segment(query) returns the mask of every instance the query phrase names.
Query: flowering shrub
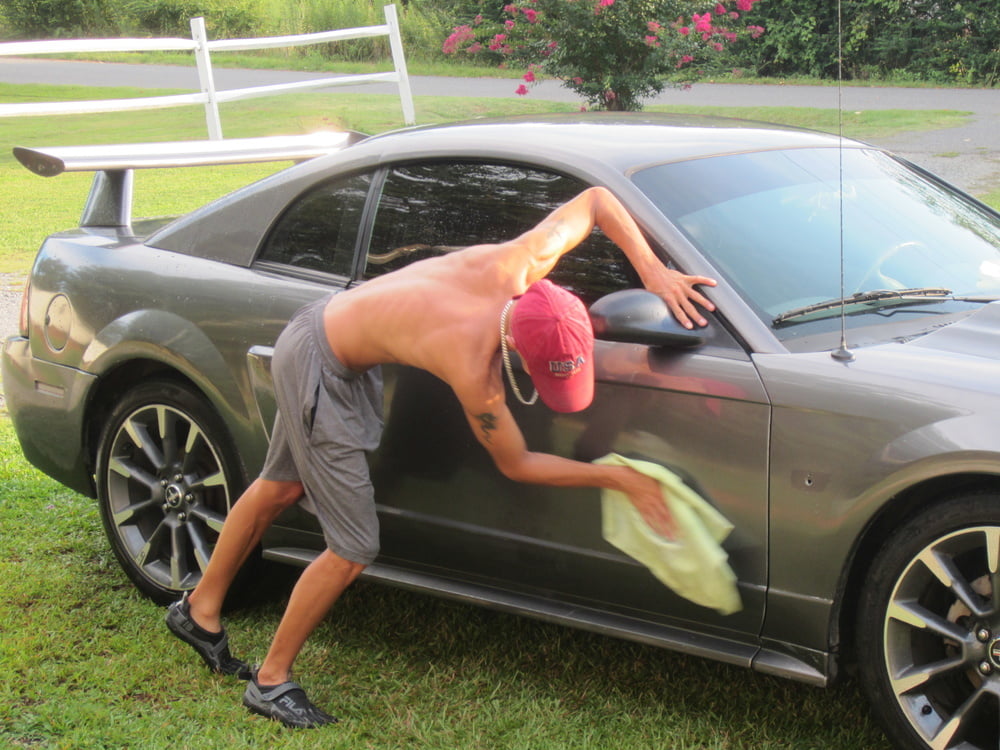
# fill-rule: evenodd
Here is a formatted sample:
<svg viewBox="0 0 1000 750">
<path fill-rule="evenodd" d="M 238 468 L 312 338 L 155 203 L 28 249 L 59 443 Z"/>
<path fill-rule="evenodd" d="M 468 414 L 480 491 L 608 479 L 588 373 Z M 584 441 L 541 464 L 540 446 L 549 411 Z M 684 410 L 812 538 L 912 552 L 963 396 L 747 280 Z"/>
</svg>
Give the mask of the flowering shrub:
<svg viewBox="0 0 1000 750">
<path fill-rule="evenodd" d="M 713 3 L 702 0 L 520 0 L 505 6 L 499 18 L 478 15 L 469 23 L 455 27 L 441 48 L 448 54 L 492 55 L 501 66 L 522 66 L 525 72 L 516 93 L 524 96 L 542 73 L 562 80 L 564 85 L 580 95 L 591 108 L 613 110 L 641 110 L 643 100 L 657 94 L 669 85 L 683 85 L 706 75 L 719 60 L 719 52 L 742 38 L 758 38 L 765 30 L 744 20 L 744 16 L 758 0 L 722 0 Z"/>
</svg>

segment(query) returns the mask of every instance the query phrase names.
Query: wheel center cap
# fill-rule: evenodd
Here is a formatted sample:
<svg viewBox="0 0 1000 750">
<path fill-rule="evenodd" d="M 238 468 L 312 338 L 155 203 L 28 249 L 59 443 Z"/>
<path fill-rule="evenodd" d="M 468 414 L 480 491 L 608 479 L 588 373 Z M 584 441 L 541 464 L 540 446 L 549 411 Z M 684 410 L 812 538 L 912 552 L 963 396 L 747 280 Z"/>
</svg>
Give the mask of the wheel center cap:
<svg viewBox="0 0 1000 750">
<path fill-rule="evenodd" d="M 183 492 L 181 488 L 174 484 L 170 484 L 165 489 L 165 503 L 171 507 L 179 507 L 183 498 Z"/>
<path fill-rule="evenodd" d="M 1000 669 L 1000 636 L 991 641 L 988 647 L 988 656 L 991 663 L 995 668 Z"/>
</svg>

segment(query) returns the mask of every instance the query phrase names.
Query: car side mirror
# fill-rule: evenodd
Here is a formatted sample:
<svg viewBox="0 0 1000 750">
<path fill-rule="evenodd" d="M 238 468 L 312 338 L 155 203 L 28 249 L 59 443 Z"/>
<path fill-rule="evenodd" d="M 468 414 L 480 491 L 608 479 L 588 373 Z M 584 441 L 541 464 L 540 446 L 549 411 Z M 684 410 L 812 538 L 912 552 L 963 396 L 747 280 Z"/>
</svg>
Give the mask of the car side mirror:
<svg viewBox="0 0 1000 750">
<path fill-rule="evenodd" d="M 684 348 L 702 345 L 706 342 L 705 329 L 686 329 L 676 321 L 666 304 L 659 296 L 643 289 L 626 289 L 609 294 L 597 300 L 590 306 L 589 311 L 596 339 L 661 347 Z"/>
</svg>

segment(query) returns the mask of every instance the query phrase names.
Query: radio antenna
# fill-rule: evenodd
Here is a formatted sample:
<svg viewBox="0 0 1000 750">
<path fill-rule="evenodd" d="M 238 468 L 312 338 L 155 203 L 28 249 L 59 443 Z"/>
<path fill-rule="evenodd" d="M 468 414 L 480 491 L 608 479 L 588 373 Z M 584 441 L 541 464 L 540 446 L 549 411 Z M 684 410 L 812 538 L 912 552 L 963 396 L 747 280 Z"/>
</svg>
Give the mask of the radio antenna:
<svg viewBox="0 0 1000 750">
<path fill-rule="evenodd" d="M 846 325 L 845 277 L 844 229 L 844 197 L 843 132 L 843 40 L 842 13 L 842 0 L 837 1 L 837 29 L 838 51 L 837 60 L 838 82 L 837 93 L 838 115 L 838 189 L 840 297 L 840 347 L 830 354 L 836 360 L 844 362 L 854 361 L 854 354 L 847 348 Z"/>
</svg>

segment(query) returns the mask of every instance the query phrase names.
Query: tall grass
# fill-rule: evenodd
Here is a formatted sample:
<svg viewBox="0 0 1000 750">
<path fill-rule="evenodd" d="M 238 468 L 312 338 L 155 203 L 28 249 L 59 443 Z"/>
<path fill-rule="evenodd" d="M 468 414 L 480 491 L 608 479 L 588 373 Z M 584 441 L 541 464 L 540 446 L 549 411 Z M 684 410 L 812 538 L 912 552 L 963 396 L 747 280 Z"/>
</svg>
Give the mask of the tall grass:
<svg viewBox="0 0 1000 750">
<path fill-rule="evenodd" d="M 363 27 L 385 23 L 383 3 L 358 2 L 358 0 L 260 0 L 261 35 L 310 33 L 319 30 Z M 448 22 L 444 14 L 434 4 L 426 2 L 411 2 L 397 5 L 402 35 L 406 41 L 407 57 L 414 60 L 439 60 L 444 58 L 439 48 L 448 31 Z M 388 40 L 383 37 L 371 39 L 360 39 L 327 45 L 322 51 L 325 57 L 350 62 L 366 62 L 385 59 L 389 56 Z M 297 51 L 289 50 L 288 55 L 303 54 L 303 47 Z"/>
</svg>

